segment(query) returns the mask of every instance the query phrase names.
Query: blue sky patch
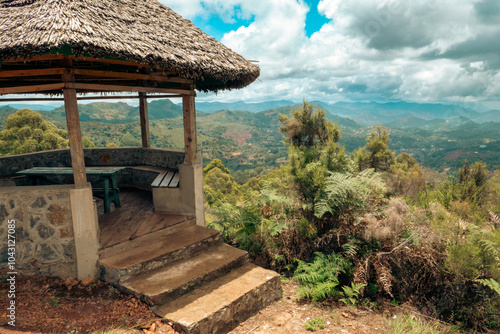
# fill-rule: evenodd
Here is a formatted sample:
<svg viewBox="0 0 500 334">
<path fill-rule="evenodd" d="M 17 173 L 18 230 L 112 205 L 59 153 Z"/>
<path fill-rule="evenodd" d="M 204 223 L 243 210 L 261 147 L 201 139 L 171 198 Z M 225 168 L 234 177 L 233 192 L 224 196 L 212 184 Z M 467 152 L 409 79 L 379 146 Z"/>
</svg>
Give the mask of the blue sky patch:
<svg viewBox="0 0 500 334">
<path fill-rule="evenodd" d="M 318 11 L 318 4 L 321 0 L 311 0 L 305 2 L 310 6 L 310 10 L 307 14 L 306 21 L 306 33 L 307 37 L 311 37 L 312 34 L 320 30 L 322 26 L 331 20 L 322 15 Z"/>
<path fill-rule="evenodd" d="M 193 20 L 194 24 L 206 33 L 214 38 L 219 41 L 221 40 L 225 33 L 236 30 L 242 26 L 248 26 L 254 21 L 254 17 L 247 19 L 241 19 L 241 10 L 239 7 L 235 7 L 235 14 L 232 18 L 232 22 L 226 22 L 220 17 L 215 14 L 215 13 L 208 18 L 205 18 L 198 16 Z"/>
</svg>

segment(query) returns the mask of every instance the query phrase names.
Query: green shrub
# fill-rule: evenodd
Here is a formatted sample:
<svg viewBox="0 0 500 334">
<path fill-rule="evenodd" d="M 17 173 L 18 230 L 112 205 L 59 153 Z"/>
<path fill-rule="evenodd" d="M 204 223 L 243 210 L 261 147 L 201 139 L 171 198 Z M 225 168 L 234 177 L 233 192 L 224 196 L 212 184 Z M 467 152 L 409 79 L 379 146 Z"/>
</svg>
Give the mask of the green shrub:
<svg viewBox="0 0 500 334">
<path fill-rule="evenodd" d="M 315 331 L 319 329 L 324 329 L 325 327 L 325 323 L 324 319 L 320 318 L 314 318 L 316 319 L 311 319 L 305 322 L 305 329 L 311 331 Z"/>
<path fill-rule="evenodd" d="M 342 295 L 345 297 L 340 299 L 342 302 L 349 306 L 356 306 L 357 303 L 359 298 L 362 293 L 362 289 L 366 286 L 366 284 L 358 283 L 359 284 L 351 283 L 351 287 L 347 286 L 342 286 L 342 291 L 343 289 Z"/>
<path fill-rule="evenodd" d="M 364 207 L 369 196 L 374 193 L 380 193 L 385 191 L 385 187 L 379 175 L 372 169 L 367 169 L 356 175 L 345 173 L 330 173 L 330 175 L 326 180 L 324 194 L 317 202 L 315 206 L 315 215 L 319 218 L 323 217 L 326 213 L 334 214 L 340 211 L 355 211 Z"/>
<path fill-rule="evenodd" d="M 316 301 L 334 296 L 338 296 L 342 294 L 337 288 L 339 284 L 339 275 L 349 273 L 352 265 L 350 261 L 335 253 L 328 255 L 321 253 L 315 253 L 316 256 L 311 264 L 300 260 L 299 264 L 294 274 L 293 278 L 300 282 L 297 292 L 299 300 L 303 298 L 307 298 Z"/>
</svg>

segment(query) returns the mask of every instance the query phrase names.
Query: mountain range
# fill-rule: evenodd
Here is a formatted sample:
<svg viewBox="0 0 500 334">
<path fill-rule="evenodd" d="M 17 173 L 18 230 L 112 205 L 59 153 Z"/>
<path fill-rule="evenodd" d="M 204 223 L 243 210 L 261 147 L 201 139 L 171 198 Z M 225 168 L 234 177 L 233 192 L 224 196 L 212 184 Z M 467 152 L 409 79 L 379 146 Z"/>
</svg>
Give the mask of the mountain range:
<svg viewBox="0 0 500 334">
<path fill-rule="evenodd" d="M 351 152 L 366 144 L 365 139 L 376 124 L 381 124 L 389 129 L 391 142 L 389 147 L 397 153 L 409 152 L 423 165 L 437 169 L 459 167 L 465 159 L 472 161 L 483 160 L 493 169 L 500 169 L 500 110 L 482 110 L 457 105 L 404 103 L 346 103 L 340 102 L 332 104 L 312 101 L 317 107 L 324 108 L 328 119 L 338 123 L 343 133 L 340 144 L 345 146 L 347 152 Z M 219 157 L 233 173 L 241 173 L 258 168 L 266 168 L 277 166 L 287 159 L 287 151 L 282 139 L 278 117 L 280 113 L 284 114 L 301 107 L 302 103 L 297 104 L 291 101 L 275 101 L 259 103 L 197 103 L 198 141 L 206 162 Z M 120 102 L 116 103 L 97 102 L 78 105 L 83 135 L 88 136 L 98 147 L 113 143 L 123 146 L 140 145 L 139 107 Z M 149 101 L 148 106 L 152 146 L 178 149 L 183 147 L 182 107 L 167 99 Z M 50 110 L 38 110 L 44 117 L 62 128 L 66 127 L 64 107 L 57 107 Z M 23 106 L 0 106 L 0 129 L 4 125 L 8 115 Z"/>
<path fill-rule="evenodd" d="M 320 101 L 312 101 L 311 103 L 328 111 L 333 115 L 340 116 L 344 118 L 348 118 L 363 126 L 369 126 L 379 124 L 386 125 L 390 122 L 391 126 L 402 127 L 412 127 L 413 122 L 419 123 L 418 127 L 425 124 L 430 125 L 424 121 L 443 120 L 451 120 L 461 117 L 477 123 L 494 122 L 500 122 L 500 110 L 477 111 L 473 106 L 468 107 L 455 104 L 423 103 L 395 102 L 382 103 L 372 102 L 367 103 L 359 102 L 346 102 L 328 103 Z M 213 102 L 207 103 L 205 102 L 197 103 L 197 109 L 210 113 L 222 110 L 237 110 L 255 112 L 287 106 L 300 105 L 291 101 L 283 100 L 258 103 L 251 103 L 239 102 L 231 103 Z M 399 120 L 401 120 L 401 125 L 397 125 Z"/>
</svg>

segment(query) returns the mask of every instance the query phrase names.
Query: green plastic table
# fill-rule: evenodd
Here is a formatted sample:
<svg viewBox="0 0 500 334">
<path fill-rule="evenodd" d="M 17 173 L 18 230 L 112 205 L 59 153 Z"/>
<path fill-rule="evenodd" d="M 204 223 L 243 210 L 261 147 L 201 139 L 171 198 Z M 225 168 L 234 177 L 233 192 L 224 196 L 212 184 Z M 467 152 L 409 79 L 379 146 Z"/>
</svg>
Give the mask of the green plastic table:
<svg viewBox="0 0 500 334">
<path fill-rule="evenodd" d="M 119 193 L 119 189 L 117 185 L 116 176 L 117 173 L 125 169 L 124 167 L 86 167 L 86 172 L 87 176 L 99 176 L 102 183 L 103 188 L 92 188 L 93 195 L 103 198 L 104 202 L 104 211 L 105 213 L 110 211 L 110 204 L 114 203 L 116 207 L 120 207 Z M 24 175 L 28 177 L 30 185 L 35 185 L 48 176 L 73 176 L 73 169 L 70 167 L 35 167 L 33 168 L 24 170 L 17 172 L 17 174 Z"/>
</svg>

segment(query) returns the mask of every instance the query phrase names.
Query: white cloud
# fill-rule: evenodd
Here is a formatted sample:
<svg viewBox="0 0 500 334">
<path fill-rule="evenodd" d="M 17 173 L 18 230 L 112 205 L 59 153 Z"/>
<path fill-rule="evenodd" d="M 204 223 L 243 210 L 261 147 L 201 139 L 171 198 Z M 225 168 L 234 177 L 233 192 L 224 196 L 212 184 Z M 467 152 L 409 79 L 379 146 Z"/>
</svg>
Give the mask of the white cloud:
<svg viewBox="0 0 500 334">
<path fill-rule="evenodd" d="M 267 70 L 262 72 L 263 79 L 293 75 L 294 71 L 300 67 L 294 62 L 301 47 L 307 40 L 305 33 L 305 19 L 308 9 L 304 3 L 293 0 L 278 0 L 274 1 L 264 0 L 253 0 L 251 6 L 246 2 L 242 3 L 242 11 L 252 13 L 255 17 L 254 21 L 247 27 L 241 27 L 224 35 L 221 42 L 249 59 L 256 59 L 260 61 L 260 65 Z"/>
<path fill-rule="evenodd" d="M 240 100 L 292 99 L 296 101 L 322 99 L 329 101 L 342 100 L 363 100 L 462 101 L 495 100 L 500 92 L 500 45 L 497 38 L 500 34 L 500 20 L 493 19 L 500 17 L 500 7 L 495 0 L 466 0 L 458 2 L 454 0 L 424 0 L 416 1 L 392 0 L 320 0 L 317 11 L 331 20 L 309 38 L 305 34 L 306 15 L 310 7 L 302 0 L 207 0 L 203 1 L 187 0 L 165 1 L 166 4 L 189 18 L 197 16 L 218 15 L 226 22 L 233 22 L 234 17 L 254 18 L 250 23 L 224 35 L 222 42 L 247 58 L 260 60 L 262 82 L 256 82 L 245 89 L 221 93 L 213 99 Z"/>
</svg>

